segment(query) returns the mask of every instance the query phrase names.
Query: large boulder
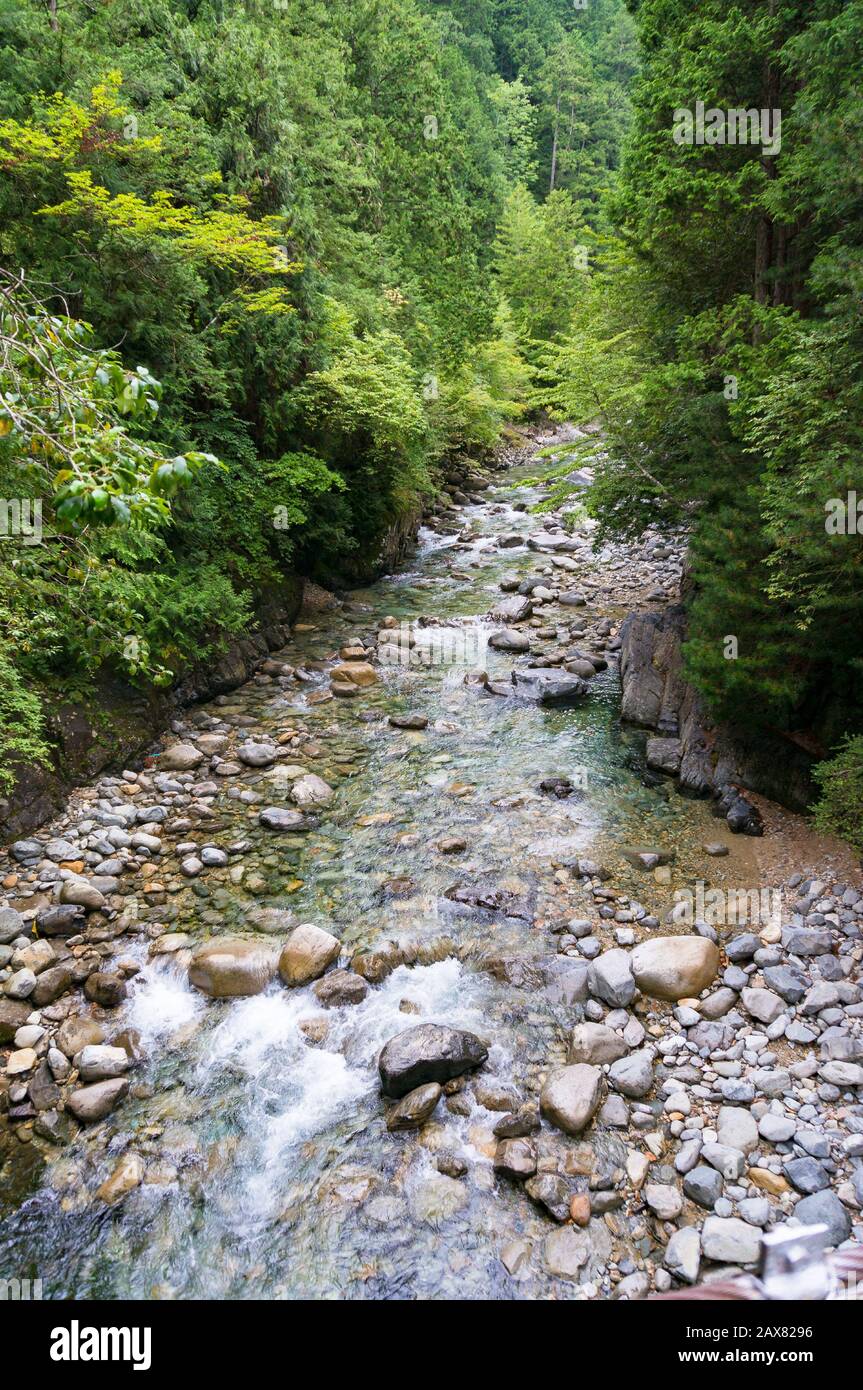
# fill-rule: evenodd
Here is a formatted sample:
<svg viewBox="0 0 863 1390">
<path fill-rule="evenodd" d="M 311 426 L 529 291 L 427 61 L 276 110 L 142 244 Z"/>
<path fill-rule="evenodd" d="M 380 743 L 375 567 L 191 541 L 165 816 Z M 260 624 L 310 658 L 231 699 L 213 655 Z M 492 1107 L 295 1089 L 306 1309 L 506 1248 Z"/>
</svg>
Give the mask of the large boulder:
<svg viewBox="0 0 863 1390">
<path fill-rule="evenodd" d="M 480 1039 L 470 1032 L 437 1024 L 422 1024 L 399 1033 L 386 1044 L 379 1055 L 378 1062 L 383 1094 L 398 1099 L 427 1082 L 444 1083 L 482 1065 L 487 1059 L 488 1049 Z"/>
<path fill-rule="evenodd" d="M 272 945 L 238 938 L 215 938 L 196 948 L 189 964 L 189 980 L 192 985 L 214 998 L 220 998 L 257 995 L 262 992 L 275 977 L 278 966 L 277 948 Z"/>
<path fill-rule="evenodd" d="M 279 972 L 284 983 L 290 986 L 300 986 L 323 975 L 329 965 L 338 958 L 341 947 L 339 939 L 313 924 L 302 924 L 293 931 L 284 946 L 279 959 Z"/>
<path fill-rule="evenodd" d="M 656 998 L 673 1001 L 685 998 L 694 998 L 714 980 L 719 967 L 720 953 L 715 943 L 704 937 L 696 936 L 671 936 L 650 939 L 635 947 L 630 956 L 630 967 L 637 986 L 645 994 Z"/>
<path fill-rule="evenodd" d="M 550 706 L 566 704 L 580 699 L 589 693 L 588 683 L 581 677 L 553 667 L 536 667 L 534 668 L 519 668 L 513 671 L 512 678 L 516 693 L 543 706 Z"/>
<path fill-rule="evenodd" d="M 547 1081 L 541 1093 L 541 1113 L 558 1128 L 567 1133 L 575 1135 L 581 1133 L 589 1123 L 599 1106 L 603 1091 L 603 1079 L 601 1069 L 585 1064 L 574 1064 L 556 1071 Z"/>
</svg>

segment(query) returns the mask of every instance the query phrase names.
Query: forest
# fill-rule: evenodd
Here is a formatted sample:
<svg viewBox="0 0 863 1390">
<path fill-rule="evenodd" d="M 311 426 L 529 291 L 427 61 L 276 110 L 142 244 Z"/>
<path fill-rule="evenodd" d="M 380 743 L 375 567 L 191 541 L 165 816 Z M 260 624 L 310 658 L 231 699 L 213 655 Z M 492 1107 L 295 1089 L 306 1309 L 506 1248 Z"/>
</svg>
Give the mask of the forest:
<svg viewBox="0 0 863 1390">
<path fill-rule="evenodd" d="M 144 689 L 170 688 L 189 660 L 206 658 L 252 622 L 261 597 L 295 572 L 338 586 L 374 575 L 386 531 L 433 499 L 445 459 L 492 452 L 512 426 L 542 418 L 603 427 L 560 466 L 556 498 L 579 458 L 597 469 L 587 504 L 603 536 L 637 536 L 648 523 L 689 534 L 687 674 L 718 718 L 803 739 L 820 757 L 820 821 L 863 849 L 861 609 L 861 317 L 863 0 L 200 0 L 0 0 L 0 483 L 4 512 L 0 564 L 0 777 L 8 791 L 17 765 L 47 758 L 46 711 L 57 698 L 84 697 L 107 668 Z M 751 114 L 781 112 L 780 139 L 733 142 L 712 124 L 691 143 L 675 138 L 675 121 L 701 103 Z"/>
</svg>

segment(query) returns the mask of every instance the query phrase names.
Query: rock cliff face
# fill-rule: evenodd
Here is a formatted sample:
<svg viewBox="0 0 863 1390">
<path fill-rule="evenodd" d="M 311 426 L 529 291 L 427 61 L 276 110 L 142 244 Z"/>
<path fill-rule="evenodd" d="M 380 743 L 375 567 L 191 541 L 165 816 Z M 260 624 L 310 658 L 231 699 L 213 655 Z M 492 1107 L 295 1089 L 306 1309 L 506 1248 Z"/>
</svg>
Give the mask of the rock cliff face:
<svg viewBox="0 0 863 1390">
<path fill-rule="evenodd" d="M 754 791 L 798 811 L 805 810 L 815 795 L 810 773 L 815 757 L 788 738 L 759 731 L 757 735 L 737 727 L 717 725 L 705 710 L 695 689 L 684 679 L 682 650 L 688 632 L 684 605 L 676 605 L 660 613 L 631 614 L 621 628 L 622 717 L 626 721 L 655 731 L 659 737 L 648 741 L 648 765 L 677 777 L 681 790 L 699 796 L 716 796 L 732 828 L 760 834 L 756 819 L 747 814 L 748 802 L 738 794 L 739 787 Z"/>
</svg>

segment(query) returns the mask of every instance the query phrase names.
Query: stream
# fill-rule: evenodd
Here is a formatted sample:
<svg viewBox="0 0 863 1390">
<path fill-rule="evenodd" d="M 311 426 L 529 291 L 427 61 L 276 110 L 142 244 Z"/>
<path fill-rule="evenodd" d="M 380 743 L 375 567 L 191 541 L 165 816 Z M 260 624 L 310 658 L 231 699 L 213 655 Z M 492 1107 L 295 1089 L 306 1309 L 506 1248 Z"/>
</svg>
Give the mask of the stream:
<svg viewBox="0 0 863 1390">
<path fill-rule="evenodd" d="M 37 1272 L 49 1298 L 487 1299 L 599 1297 L 658 1248 L 649 1220 L 612 1203 L 587 1226 L 588 1253 L 575 1275 L 563 1276 L 546 1243 L 560 1227 L 515 1183 L 494 1173 L 494 1123 L 523 1100 L 535 1099 L 549 1068 L 566 1061 L 567 1031 L 579 1015 L 567 988 L 572 954 L 560 954 L 554 929 L 569 919 L 595 919 L 598 898 L 575 864 L 585 857 L 606 868 L 616 894 L 616 918 L 591 922 L 603 945 L 638 918 L 664 918 L 675 886 L 705 872 L 704 841 L 726 840 L 730 856 L 710 863 L 713 882 L 729 871 L 744 881 L 749 844 L 644 768 L 644 733 L 619 725 L 619 676 L 613 653 L 580 702 L 560 709 L 484 693 L 464 678 L 474 667 L 507 681 L 515 657 L 486 646 L 502 581 L 556 574 L 550 556 L 515 543 L 543 526 L 528 509 L 545 494 L 523 484 L 542 465 L 524 462 L 494 479 L 479 504 L 461 507 L 456 528 L 422 531 L 405 568 L 296 625 L 293 643 L 279 656 L 304 672 L 302 681 L 257 680 L 185 714 L 185 729 L 302 740 L 293 761 L 325 778 L 337 792 L 308 834 L 273 835 L 257 823 L 260 807 L 285 801 L 286 765 L 244 770 L 205 796 L 211 820 L 176 838 L 233 848 L 230 863 L 187 881 L 160 863 L 164 894 L 139 901 L 137 929 L 119 943 L 137 971 L 110 1029 L 130 1031 L 142 1055 L 130 1094 L 114 1113 L 61 1148 L 46 1145 L 39 1185 L 0 1225 L 2 1267 Z M 373 983 L 362 1002 L 322 1010 L 310 986 L 288 991 L 279 980 L 255 997 L 213 1001 L 188 985 L 184 952 L 151 953 L 160 931 L 200 936 L 268 929 L 270 909 L 330 928 L 342 939 L 343 958 L 400 943 L 405 961 Z M 421 1130 L 388 1132 L 377 1070 L 379 1049 L 398 1031 L 418 1021 L 450 1024 L 477 1033 L 490 1048 L 486 1067 L 450 1090 Z M 379 666 L 380 681 L 351 698 L 325 698 L 336 652 L 359 638 L 369 643 L 389 616 L 446 635 L 442 660 Z M 623 1135 L 600 1117 L 578 1141 L 545 1126 L 537 1137 L 540 1171 L 563 1173 L 575 1194 L 620 1171 L 627 1155 Z M 544 649 L 570 643 L 600 615 L 616 624 L 631 605 L 616 595 L 630 552 L 609 546 L 589 566 L 607 590 L 580 610 L 549 602 L 526 629 Z M 115 1206 L 94 1199 L 94 1191 L 130 1149 L 143 1158 L 145 1178 Z M 655 846 L 674 863 L 674 875 L 644 869 L 634 855 Z M 558 797 L 539 788 L 551 778 L 570 778 L 573 794 Z M 389 715 L 427 716 L 423 729 L 393 728 Z"/>
</svg>

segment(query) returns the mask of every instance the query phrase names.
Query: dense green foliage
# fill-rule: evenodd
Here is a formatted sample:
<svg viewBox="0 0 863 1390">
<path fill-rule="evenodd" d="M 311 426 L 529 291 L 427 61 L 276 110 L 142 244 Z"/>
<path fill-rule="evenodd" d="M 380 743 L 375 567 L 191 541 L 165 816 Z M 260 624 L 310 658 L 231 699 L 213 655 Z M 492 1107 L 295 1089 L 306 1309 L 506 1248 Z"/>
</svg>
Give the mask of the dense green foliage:
<svg viewBox="0 0 863 1390">
<path fill-rule="evenodd" d="M 493 448 L 505 422 L 525 413 L 536 342 L 567 324 L 574 304 L 569 242 L 600 222 L 617 166 L 635 54 L 633 25 L 621 0 L 448 0 L 143 0 L 133 6 L 80 0 L 0 0 L 0 485 L 10 534 L 0 548 L 0 665 L 6 692 L 0 714 L 0 763 L 40 751 L 39 691 L 55 682 L 79 690 L 106 665 L 146 684 L 169 684 L 182 665 L 245 627 L 262 593 L 297 568 L 332 583 L 372 572 L 387 528 L 433 493 L 438 465 L 451 451 Z M 41 539 L 14 533 L 25 505 L 41 508 Z"/>
<path fill-rule="evenodd" d="M 617 240 L 605 243 L 570 333 L 553 336 L 541 354 L 539 397 L 564 418 L 604 418 L 607 429 L 591 504 L 605 532 L 638 534 L 648 520 L 691 528 L 692 588 L 687 669 L 717 714 L 733 721 L 790 732 L 810 731 L 825 749 L 863 724 L 861 643 L 863 530 L 827 522 L 860 484 L 863 405 L 861 290 L 863 275 L 863 185 L 860 180 L 863 2 L 856 0 L 641 0 L 630 5 L 637 18 L 643 67 L 634 88 L 634 121 L 621 176 L 608 204 Z M 706 108 L 781 111 L 781 141 L 678 143 L 674 134 L 681 110 L 695 113 L 699 100 Z M 729 634 L 738 637 L 738 658 L 727 657 Z"/>
<path fill-rule="evenodd" d="M 863 855 L 863 735 L 846 739 L 835 757 L 816 766 L 815 775 L 821 790 L 821 798 L 815 812 L 815 824 L 820 830 L 840 836 Z"/>
</svg>

